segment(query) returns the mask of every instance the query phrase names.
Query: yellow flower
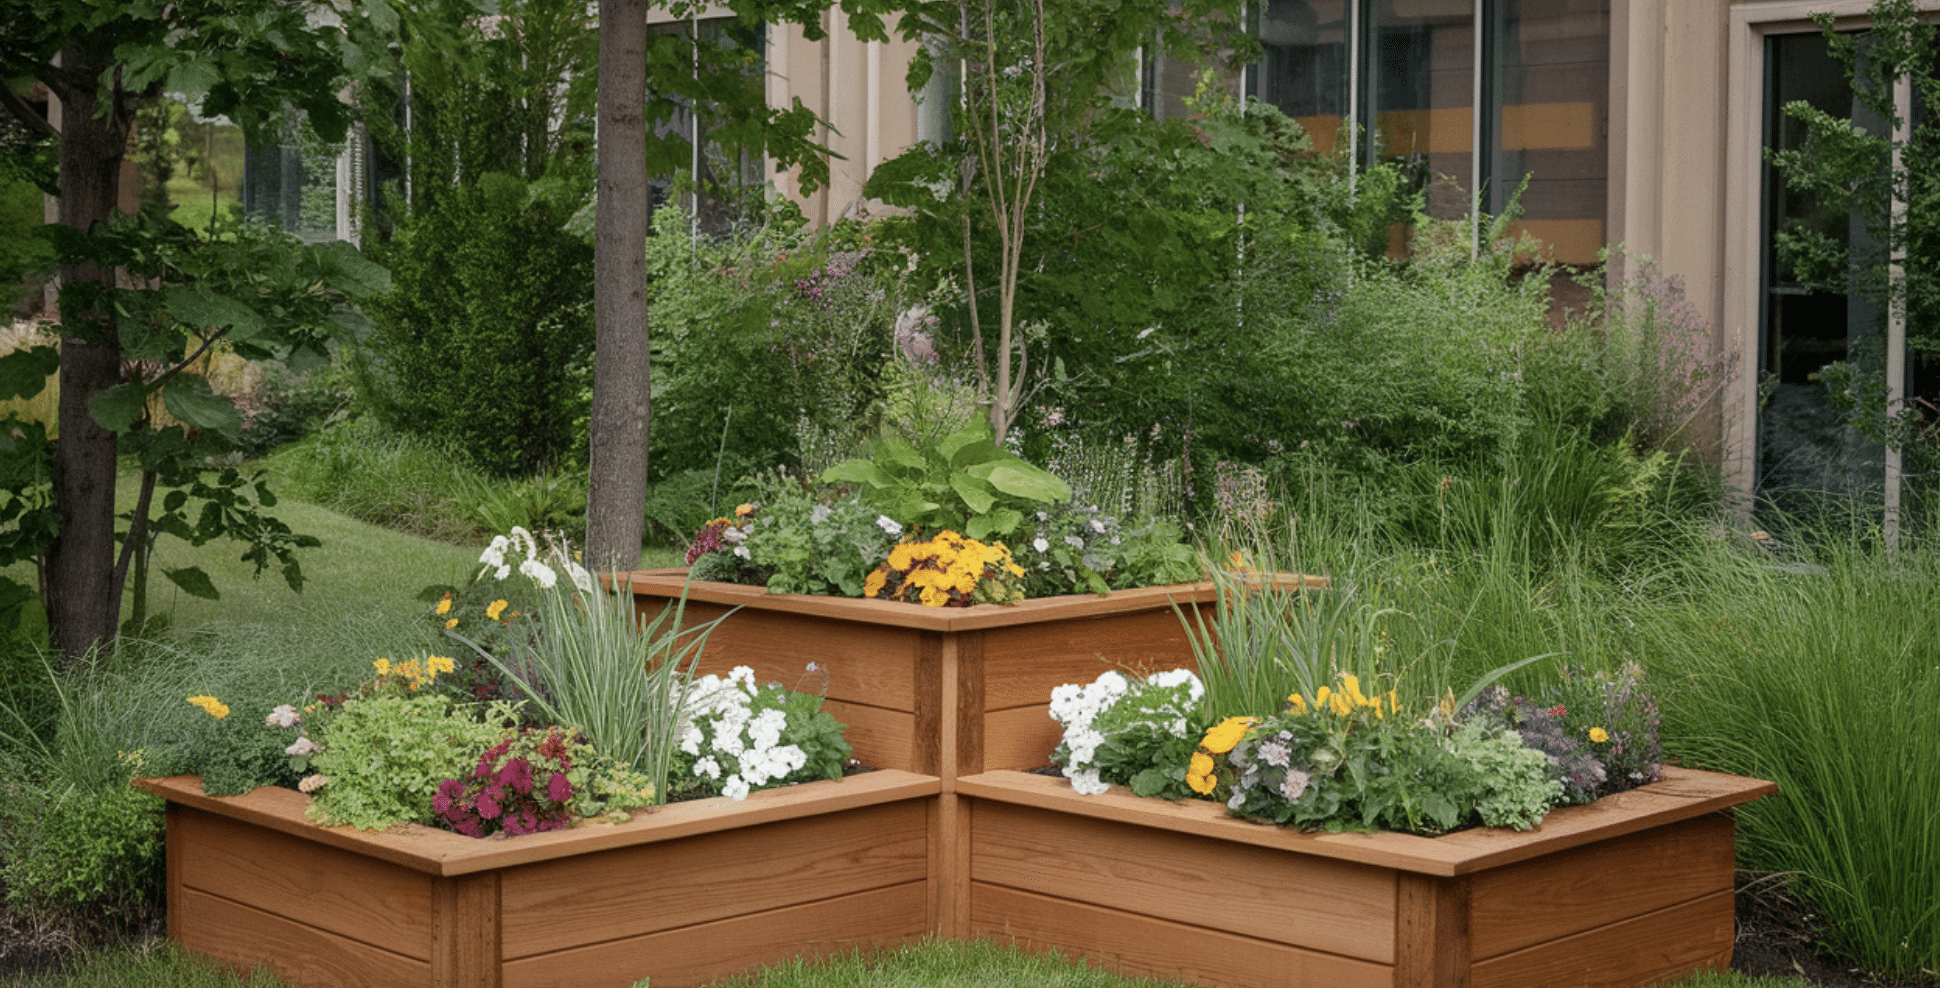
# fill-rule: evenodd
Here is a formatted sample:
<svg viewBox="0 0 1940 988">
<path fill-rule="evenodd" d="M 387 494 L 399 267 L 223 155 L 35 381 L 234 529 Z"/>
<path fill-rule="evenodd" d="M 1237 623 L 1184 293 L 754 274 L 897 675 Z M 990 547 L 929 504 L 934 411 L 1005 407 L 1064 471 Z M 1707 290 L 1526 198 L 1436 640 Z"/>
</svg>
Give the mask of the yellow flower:
<svg viewBox="0 0 1940 988">
<path fill-rule="evenodd" d="M 1211 754 L 1221 754 L 1231 751 L 1244 736 L 1246 732 L 1255 722 L 1256 718 L 1248 716 L 1228 718 L 1209 730 L 1199 746 L 1200 751 Z"/>
<path fill-rule="evenodd" d="M 435 676 L 440 673 L 452 673 L 455 669 L 455 661 L 449 657 L 431 656 L 426 661 L 426 667 L 430 674 Z"/>
<path fill-rule="evenodd" d="M 1202 795 L 1210 794 L 1215 789 L 1216 781 L 1213 775 L 1215 765 L 1211 756 L 1203 753 L 1192 754 L 1186 781 L 1192 790 Z"/>
<path fill-rule="evenodd" d="M 872 598 L 877 597 L 884 588 L 887 580 L 887 571 L 878 569 L 869 574 L 865 579 L 864 588 L 864 596 Z"/>
<path fill-rule="evenodd" d="M 754 505 L 750 503 L 744 503 L 737 506 L 735 512 L 736 518 L 745 517 L 753 513 L 755 509 Z"/>
<path fill-rule="evenodd" d="M 1589 739 L 1594 743 L 1603 743 L 1609 741 L 1609 736 L 1606 730 L 1601 727 L 1591 727 L 1588 732 Z"/>
<path fill-rule="evenodd" d="M 387 676 L 391 674 L 391 664 L 389 658 L 381 658 L 374 661 L 373 665 L 376 671 L 379 676 Z M 451 626 L 448 623 L 447 627 Z"/>
<path fill-rule="evenodd" d="M 1303 714 L 1307 712 L 1307 705 L 1304 698 L 1300 693 L 1297 692 L 1289 695 L 1286 699 L 1287 709 L 1294 713 Z"/>
<path fill-rule="evenodd" d="M 495 621 L 499 620 L 501 615 L 509 605 L 508 601 L 504 599 L 498 599 L 488 606 L 486 610 L 486 614 L 488 618 Z"/>
<path fill-rule="evenodd" d="M 898 570 L 908 570 L 915 560 L 915 548 L 912 543 L 900 543 L 891 550 L 888 559 L 888 565 L 892 568 Z"/>
<path fill-rule="evenodd" d="M 213 696 L 200 695 L 187 698 L 188 702 L 200 708 L 214 718 L 220 720 L 226 717 L 231 709 Z"/>
<path fill-rule="evenodd" d="M 1341 679 L 1343 686 L 1343 692 L 1355 706 L 1367 706 L 1367 699 L 1360 690 L 1357 676 L 1349 674 L 1342 674 Z"/>
<path fill-rule="evenodd" d="M 1329 701 L 1333 695 L 1331 688 L 1324 685 L 1318 688 L 1314 700 L 1314 706 L 1317 711 L 1327 709 L 1330 705 Z"/>
<path fill-rule="evenodd" d="M 924 586 L 921 592 L 920 601 L 924 606 L 939 607 L 947 605 L 950 600 L 948 593 L 933 586 Z"/>
<path fill-rule="evenodd" d="M 1013 562 L 1006 562 L 1004 565 L 1004 570 L 1014 577 L 1023 577 L 1026 571 L 1021 567 Z"/>
<path fill-rule="evenodd" d="M 455 628 L 460 621 L 456 618 L 450 618 L 445 623 L 444 627 L 447 629 Z"/>
<path fill-rule="evenodd" d="M 448 593 L 440 600 L 435 609 L 435 613 L 441 616 L 449 613 L 452 606 L 452 599 Z"/>
</svg>

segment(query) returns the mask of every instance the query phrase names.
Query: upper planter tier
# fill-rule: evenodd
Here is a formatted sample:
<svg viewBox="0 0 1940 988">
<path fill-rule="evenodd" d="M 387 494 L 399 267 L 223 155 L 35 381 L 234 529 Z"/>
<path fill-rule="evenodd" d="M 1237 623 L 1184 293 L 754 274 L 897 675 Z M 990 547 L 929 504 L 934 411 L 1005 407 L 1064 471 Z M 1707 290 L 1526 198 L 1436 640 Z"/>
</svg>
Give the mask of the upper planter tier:
<svg viewBox="0 0 1940 988">
<path fill-rule="evenodd" d="M 1089 682 L 1107 669 L 1149 671 L 1194 666 L 1193 651 L 1174 605 L 1189 615 L 1217 600 L 1211 581 L 1117 591 L 1112 594 L 1037 598 L 1014 605 L 935 608 L 880 600 L 771 594 L 761 587 L 687 581 L 684 568 L 620 573 L 643 615 L 655 613 L 685 594 L 688 626 L 733 612 L 711 635 L 701 660 L 701 671 L 719 673 L 738 665 L 751 666 L 759 678 L 796 686 L 812 661 L 827 671 L 827 709 L 846 724 L 856 758 L 866 764 L 951 777 L 996 769 L 1028 769 L 1043 766 L 1059 739 L 1058 725 L 1049 716 L 1049 694 L 1062 683 Z M 1324 587 L 1324 577 L 1280 576 L 1281 585 Z"/>
</svg>

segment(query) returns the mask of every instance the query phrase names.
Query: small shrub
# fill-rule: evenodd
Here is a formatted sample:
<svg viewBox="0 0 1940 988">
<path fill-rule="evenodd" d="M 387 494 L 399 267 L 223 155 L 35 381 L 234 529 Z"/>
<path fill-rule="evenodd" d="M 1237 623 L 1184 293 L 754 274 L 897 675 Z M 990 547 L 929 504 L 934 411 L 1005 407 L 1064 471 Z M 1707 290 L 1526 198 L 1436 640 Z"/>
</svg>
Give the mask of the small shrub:
<svg viewBox="0 0 1940 988">
<path fill-rule="evenodd" d="M 814 780 L 839 778 L 852 749 L 843 736 L 843 725 L 822 708 L 823 696 L 788 689 L 777 683 L 757 685 L 750 667 L 735 667 L 726 678 L 708 675 L 694 681 L 687 698 L 688 722 L 680 737 L 683 767 L 678 785 L 691 795 L 721 794 L 738 801 L 753 791 Z M 810 663 L 811 675 L 819 669 Z"/>
<path fill-rule="evenodd" d="M 328 713 L 320 703 L 310 711 L 319 714 L 320 725 L 313 731 L 320 750 L 310 758 L 312 773 L 298 787 L 314 795 L 308 818 L 322 825 L 346 825 L 378 831 L 401 823 L 432 823 L 431 801 L 443 781 L 471 770 L 478 754 L 497 740 L 498 724 L 482 722 L 473 710 L 454 706 L 445 695 L 421 687 L 427 667 L 417 665 L 418 675 L 395 672 L 389 660 L 377 660 L 378 679 Z"/>
<path fill-rule="evenodd" d="M 1068 683 L 1053 690 L 1049 714 L 1063 726 L 1063 737 L 1051 757 L 1079 793 L 1100 794 L 1112 784 L 1126 785 L 1139 795 L 1178 799 L 1194 795 L 1186 779 L 1197 741 L 1207 726 L 1203 711 L 1204 687 L 1190 670 L 1178 669 L 1134 679 L 1110 670 L 1086 687 Z"/>
</svg>

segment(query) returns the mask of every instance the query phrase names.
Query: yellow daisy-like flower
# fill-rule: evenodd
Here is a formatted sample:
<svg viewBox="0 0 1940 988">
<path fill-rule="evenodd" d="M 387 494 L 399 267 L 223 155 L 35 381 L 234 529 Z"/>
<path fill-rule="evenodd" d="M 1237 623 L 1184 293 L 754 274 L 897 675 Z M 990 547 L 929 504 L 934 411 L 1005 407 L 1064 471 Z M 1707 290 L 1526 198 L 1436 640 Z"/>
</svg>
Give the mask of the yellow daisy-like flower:
<svg viewBox="0 0 1940 988">
<path fill-rule="evenodd" d="M 374 661 L 373 665 L 376 671 L 379 676 L 387 676 L 391 674 L 391 661 L 387 658 L 381 658 Z"/>
<path fill-rule="evenodd" d="M 872 572 L 865 578 L 864 589 L 865 597 L 873 598 L 878 596 L 886 585 L 888 573 L 884 570 L 879 569 Z"/>
<path fill-rule="evenodd" d="M 1255 722 L 1256 718 L 1248 716 L 1239 716 L 1228 718 L 1209 730 L 1199 746 L 1200 751 L 1210 754 L 1221 754 L 1231 751 Z"/>
<path fill-rule="evenodd" d="M 916 550 L 912 543 L 900 543 L 891 550 L 888 559 L 888 565 L 892 568 L 899 570 L 907 570 L 915 561 Z"/>
<path fill-rule="evenodd" d="M 1297 692 L 1289 695 L 1286 699 L 1286 706 L 1289 711 L 1299 714 L 1303 714 L 1307 712 L 1307 704 L 1302 694 Z"/>
<path fill-rule="evenodd" d="M 1193 791 L 1202 795 L 1210 794 L 1216 786 L 1216 780 L 1213 774 L 1215 766 L 1212 756 L 1202 753 L 1196 753 L 1191 756 L 1186 782 Z"/>
<path fill-rule="evenodd" d="M 948 593 L 934 586 L 924 586 L 921 592 L 920 601 L 924 606 L 938 607 L 945 606 L 950 600 Z"/>
<path fill-rule="evenodd" d="M 452 598 L 448 593 L 440 600 L 435 609 L 435 613 L 441 616 L 448 614 L 452 606 Z"/>
<path fill-rule="evenodd" d="M 1023 568 L 1013 562 L 1006 562 L 1004 565 L 1004 570 L 1014 577 L 1023 577 L 1026 572 Z"/>
<path fill-rule="evenodd" d="M 229 714 L 230 708 L 212 696 L 201 695 L 189 697 L 187 701 L 203 710 L 215 719 L 221 720 Z"/>
<path fill-rule="evenodd" d="M 509 605 L 508 601 L 504 599 L 498 599 L 488 606 L 486 610 L 486 614 L 488 618 L 495 621 L 499 620 L 501 615 Z"/>
<path fill-rule="evenodd" d="M 1591 727 L 1588 732 L 1589 739 L 1594 743 L 1606 743 L 1609 739 L 1609 734 L 1603 727 Z"/>
<path fill-rule="evenodd" d="M 440 673 L 452 673 L 455 669 L 455 661 L 449 657 L 431 656 L 426 661 L 426 668 L 434 676 Z"/>
<path fill-rule="evenodd" d="M 460 621 L 456 618 L 450 618 L 445 623 L 444 627 L 447 629 L 455 628 Z"/>
<path fill-rule="evenodd" d="M 744 503 L 737 506 L 735 513 L 736 518 L 745 517 L 753 513 L 755 509 L 754 505 L 750 503 Z"/>
</svg>

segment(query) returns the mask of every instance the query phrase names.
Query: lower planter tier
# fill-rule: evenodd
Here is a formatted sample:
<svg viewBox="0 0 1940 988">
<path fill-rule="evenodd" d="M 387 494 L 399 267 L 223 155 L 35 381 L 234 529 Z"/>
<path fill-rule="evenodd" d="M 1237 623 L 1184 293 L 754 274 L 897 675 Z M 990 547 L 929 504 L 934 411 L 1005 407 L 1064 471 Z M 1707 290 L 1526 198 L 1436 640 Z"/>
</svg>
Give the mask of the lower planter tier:
<svg viewBox="0 0 1940 988">
<path fill-rule="evenodd" d="M 656 988 L 699 984 L 782 959 L 900 943 L 933 929 L 929 846 L 939 780 L 894 770 L 752 794 L 741 804 L 718 798 L 663 807 L 623 824 L 598 824 L 506 840 L 481 840 L 416 826 L 382 834 L 314 826 L 303 819 L 309 798 L 289 790 L 263 789 L 238 797 L 208 798 L 194 776 L 139 781 L 168 800 L 168 919 L 170 936 L 188 948 L 246 970 L 262 964 L 296 985 L 479 988 L 630 986 L 647 977 Z"/>
<path fill-rule="evenodd" d="M 1144 800 L 1119 788 L 1095 798 L 1075 794 L 1061 778 L 995 771 L 957 781 L 968 815 L 967 916 L 970 935 L 1091 958 L 1121 972 L 1175 977 L 1210 986 L 1333 988 L 1505 988 L 1642 986 L 1729 963 L 1734 935 L 1732 819 L 1721 810 L 1776 790 L 1771 782 L 1667 768 L 1664 781 L 1586 806 L 1558 809 L 1534 831 L 1472 830 L 1430 839 L 1397 834 L 1303 834 L 1231 819 L 1215 803 Z"/>
</svg>

